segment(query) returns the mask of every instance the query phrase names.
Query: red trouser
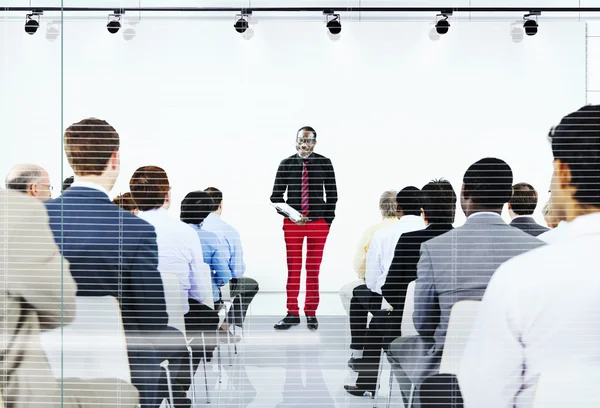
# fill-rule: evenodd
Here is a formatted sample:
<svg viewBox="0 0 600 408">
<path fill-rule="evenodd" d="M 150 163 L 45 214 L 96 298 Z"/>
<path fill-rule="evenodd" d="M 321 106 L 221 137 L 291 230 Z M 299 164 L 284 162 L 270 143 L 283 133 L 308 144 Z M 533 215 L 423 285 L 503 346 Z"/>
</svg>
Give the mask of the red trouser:
<svg viewBox="0 0 600 408">
<path fill-rule="evenodd" d="M 304 311 L 306 316 L 315 316 L 319 301 L 319 274 L 324 248 L 330 228 L 324 219 L 319 219 L 309 222 L 302 226 L 298 225 L 286 218 L 285 217 L 283 228 L 286 245 L 288 270 L 287 291 L 287 305 L 288 313 L 299 316 L 298 295 L 299 295 L 301 271 L 302 267 L 302 253 L 304 238 L 307 237 L 306 282 L 306 297 Z"/>
</svg>

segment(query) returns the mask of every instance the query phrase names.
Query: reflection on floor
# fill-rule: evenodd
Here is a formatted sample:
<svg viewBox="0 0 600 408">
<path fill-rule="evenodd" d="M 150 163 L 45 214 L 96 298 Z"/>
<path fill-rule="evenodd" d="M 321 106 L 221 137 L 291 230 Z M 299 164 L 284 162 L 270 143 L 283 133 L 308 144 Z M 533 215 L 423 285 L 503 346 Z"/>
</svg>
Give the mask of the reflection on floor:
<svg viewBox="0 0 600 408">
<path fill-rule="evenodd" d="M 216 356 L 207 367 L 211 407 L 250 407 L 254 408 L 287 407 L 386 407 L 390 366 L 385 362 L 381 379 L 381 387 L 376 399 L 351 396 L 344 391 L 343 384 L 354 384 L 357 375 L 346 366 L 349 356 L 349 330 L 345 316 L 319 316 L 319 329 L 315 332 L 308 331 L 304 317 L 301 324 L 286 331 L 276 331 L 273 326 L 282 316 L 248 316 L 244 342 L 238 343 L 238 355 L 234 354 L 232 345 L 229 353 L 227 345 L 221 346 L 223 369 L 220 383 Z M 197 406 L 207 406 L 202 368 L 196 374 Z M 402 407 L 399 389 L 394 385 L 391 407 Z"/>
</svg>

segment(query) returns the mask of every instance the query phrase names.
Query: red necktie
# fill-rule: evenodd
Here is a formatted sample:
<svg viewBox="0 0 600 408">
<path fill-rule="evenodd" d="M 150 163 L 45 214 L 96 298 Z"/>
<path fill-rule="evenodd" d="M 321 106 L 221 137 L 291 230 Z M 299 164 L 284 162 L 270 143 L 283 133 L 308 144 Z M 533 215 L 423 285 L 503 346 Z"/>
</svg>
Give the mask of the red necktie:
<svg viewBox="0 0 600 408">
<path fill-rule="evenodd" d="M 302 215 L 307 216 L 309 213 L 309 185 L 307 165 L 308 163 L 307 161 L 303 161 L 302 179 L 301 192 L 301 211 Z"/>
</svg>

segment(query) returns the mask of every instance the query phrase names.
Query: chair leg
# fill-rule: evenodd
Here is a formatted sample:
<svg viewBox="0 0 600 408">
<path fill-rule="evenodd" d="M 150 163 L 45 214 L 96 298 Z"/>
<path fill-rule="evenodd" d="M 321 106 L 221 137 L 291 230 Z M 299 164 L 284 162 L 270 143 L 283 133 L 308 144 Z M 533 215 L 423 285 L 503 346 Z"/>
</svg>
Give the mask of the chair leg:
<svg viewBox="0 0 600 408">
<path fill-rule="evenodd" d="M 412 408 L 413 401 L 414 397 L 415 389 L 415 384 L 412 384 L 411 387 L 409 399 L 408 406 L 407 408 Z"/>
<path fill-rule="evenodd" d="M 386 408 L 389 408 L 391 403 L 392 392 L 393 386 L 393 381 L 394 375 L 393 370 L 390 370 L 389 385 L 388 396 L 387 401 Z"/>
<path fill-rule="evenodd" d="M 219 383 L 222 383 L 222 362 L 221 353 L 220 336 L 219 329 L 217 329 L 217 356 L 218 362 L 217 366 L 218 370 L 218 379 Z"/>
<path fill-rule="evenodd" d="M 374 395 L 376 397 L 380 387 L 380 378 L 382 373 L 383 365 L 383 360 L 384 352 L 383 347 L 380 352 L 380 356 L 379 363 L 378 372 L 376 381 L 376 385 Z"/>
<path fill-rule="evenodd" d="M 231 344 L 229 326 L 229 322 L 228 317 L 229 313 L 227 311 L 226 318 L 226 333 L 227 337 L 228 353 L 228 358 L 229 366 L 233 366 L 232 365 Z M 233 306 L 230 306 L 230 310 L 231 308 Z"/>
<path fill-rule="evenodd" d="M 205 388 L 206 394 L 206 398 L 207 404 L 210 404 L 210 402 L 208 386 L 207 378 L 206 363 L 207 358 L 205 357 L 207 356 L 205 339 L 204 334 L 205 333 L 201 333 L 202 338 L 203 354 L 204 358 L 202 359 L 203 363 L 204 375 Z"/>
<path fill-rule="evenodd" d="M 196 405 L 195 384 L 195 372 L 193 368 L 193 352 L 191 347 L 188 343 L 187 346 L 189 357 L 189 365 L 191 388 L 192 405 L 194 406 Z"/>
<path fill-rule="evenodd" d="M 161 367 L 165 369 L 167 380 L 168 390 L 169 394 L 170 406 L 171 408 L 175 408 L 174 401 L 173 393 L 170 375 L 170 371 L 168 367 L 169 366 L 169 362 L 168 360 L 164 360 L 160 365 Z"/>
</svg>

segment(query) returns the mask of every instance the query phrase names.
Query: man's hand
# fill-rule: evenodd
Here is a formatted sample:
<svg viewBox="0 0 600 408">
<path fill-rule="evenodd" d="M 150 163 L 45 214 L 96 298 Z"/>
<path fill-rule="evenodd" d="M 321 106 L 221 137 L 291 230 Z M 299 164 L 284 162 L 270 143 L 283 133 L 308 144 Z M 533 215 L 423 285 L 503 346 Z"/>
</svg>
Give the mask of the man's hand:
<svg viewBox="0 0 600 408">
<path fill-rule="evenodd" d="M 305 225 L 308 221 L 309 219 L 307 217 L 303 216 L 302 217 L 300 220 L 294 222 L 296 223 L 296 224 L 301 226 Z"/>
</svg>

